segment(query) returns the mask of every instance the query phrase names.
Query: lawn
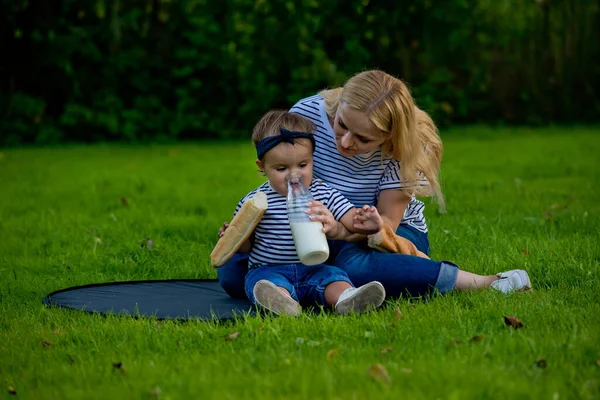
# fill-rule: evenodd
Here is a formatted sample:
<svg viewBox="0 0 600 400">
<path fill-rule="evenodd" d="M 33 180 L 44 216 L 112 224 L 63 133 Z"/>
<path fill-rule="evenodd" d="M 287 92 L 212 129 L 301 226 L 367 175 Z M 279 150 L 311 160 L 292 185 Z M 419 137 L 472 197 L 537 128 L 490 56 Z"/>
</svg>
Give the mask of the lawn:
<svg viewBox="0 0 600 400">
<path fill-rule="evenodd" d="M 52 291 L 74 285 L 123 280 L 217 277 L 208 260 L 220 224 L 229 218 L 240 198 L 264 180 L 255 170 L 253 149 L 248 142 L 137 146 L 115 145 L 78 145 L 49 148 L 0 149 L 0 397 L 42 399 L 199 398 L 298 399 L 303 398 L 352 399 L 463 399 L 502 398 L 587 399 L 600 398 L 600 128 L 524 129 L 471 127 L 442 132 L 445 148 L 441 177 L 448 211 L 442 215 L 431 202 L 426 208 L 433 258 L 451 260 L 467 270 L 484 275 L 521 267 L 530 273 L 535 290 L 527 294 L 506 295 L 490 291 L 388 301 L 381 309 L 366 315 L 342 317 L 328 313 L 304 314 L 300 318 L 248 317 L 226 322 L 180 322 L 97 315 L 42 306 L 42 298 Z M 505 325 L 504 316 L 517 316 L 524 324 L 519 330 Z M 154 249 L 141 245 L 151 238 Z"/>
</svg>

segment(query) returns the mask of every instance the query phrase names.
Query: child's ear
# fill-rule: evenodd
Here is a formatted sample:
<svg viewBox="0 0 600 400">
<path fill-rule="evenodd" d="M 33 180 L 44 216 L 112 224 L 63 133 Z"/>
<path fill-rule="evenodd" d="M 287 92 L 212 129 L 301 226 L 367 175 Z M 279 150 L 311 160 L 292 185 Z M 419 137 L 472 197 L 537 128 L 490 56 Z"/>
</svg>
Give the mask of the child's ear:
<svg viewBox="0 0 600 400">
<path fill-rule="evenodd" d="M 255 163 L 257 166 L 259 170 L 259 172 L 263 173 L 264 175 L 263 162 L 262 164 L 261 160 L 256 160 Z"/>
</svg>

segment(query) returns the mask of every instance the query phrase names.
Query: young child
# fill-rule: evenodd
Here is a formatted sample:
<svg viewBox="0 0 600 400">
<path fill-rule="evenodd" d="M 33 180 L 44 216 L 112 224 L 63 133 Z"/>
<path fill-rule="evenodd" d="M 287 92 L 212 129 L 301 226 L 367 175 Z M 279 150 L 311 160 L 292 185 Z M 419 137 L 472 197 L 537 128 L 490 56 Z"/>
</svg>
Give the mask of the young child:
<svg viewBox="0 0 600 400">
<path fill-rule="evenodd" d="M 239 252 L 249 252 L 249 271 L 245 279 L 245 291 L 251 301 L 277 314 L 300 315 L 302 303 L 306 305 L 317 303 L 326 306 L 332 306 L 337 313 L 342 314 L 354 311 L 361 312 L 380 306 L 385 298 L 385 291 L 380 282 L 372 281 L 358 288 L 354 287 L 345 272 L 339 268 L 323 264 L 311 266 L 301 264 L 296 251 L 288 219 L 286 206 L 287 180 L 292 175 L 300 175 L 303 183 L 310 191 L 314 199 L 307 211 L 311 219 L 323 222 L 323 231 L 330 240 L 352 240 L 352 233 L 371 234 L 381 230 L 384 222 L 375 207 L 356 208 L 337 191 L 312 177 L 315 142 L 313 136 L 315 125 L 304 117 L 284 111 L 269 111 L 256 125 L 253 131 L 252 139 L 257 151 L 256 165 L 269 180 L 242 198 L 236 209 L 236 214 L 246 200 L 253 197 L 258 190 L 267 194 L 268 208 L 255 229 L 252 240 L 248 240 L 240 247 Z M 225 223 L 219 232 L 219 236 L 223 235 L 229 224 Z"/>
</svg>

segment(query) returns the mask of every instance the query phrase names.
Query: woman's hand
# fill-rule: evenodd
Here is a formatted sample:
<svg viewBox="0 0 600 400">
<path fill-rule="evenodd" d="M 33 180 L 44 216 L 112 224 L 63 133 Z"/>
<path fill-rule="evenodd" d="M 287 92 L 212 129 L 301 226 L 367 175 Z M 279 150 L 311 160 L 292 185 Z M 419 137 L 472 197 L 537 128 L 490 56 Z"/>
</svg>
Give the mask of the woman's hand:
<svg viewBox="0 0 600 400">
<path fill-rule="evenodd" d="M 383 229 L 384 223 L 383 219 L 378 212 L 377 208 L 373 206 L 364 205 L 362 208 L 358 208 L 355 210 L 355 214 L 353 218 L 353 228 L 360 230 L 366 233 L 372 234 L 378 232 Z"/>
<path fill-rule="evenodd" d="M 309 203 L 309 207 L 306 211 L 312 221 L 320 221 L 323 225 L 323 231 L 327 237 L 331 239 L 339 234 L 338 230 L 339 224 L 335 219 L 331 212 L 319 201 L 312 201 Z"/>
</svg>

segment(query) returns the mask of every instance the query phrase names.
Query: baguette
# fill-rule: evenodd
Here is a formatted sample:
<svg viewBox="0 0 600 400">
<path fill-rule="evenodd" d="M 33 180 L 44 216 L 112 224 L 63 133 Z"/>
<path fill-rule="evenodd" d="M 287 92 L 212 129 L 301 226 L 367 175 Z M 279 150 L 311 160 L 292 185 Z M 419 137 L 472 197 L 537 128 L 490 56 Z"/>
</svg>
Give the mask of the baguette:
<svg viewBox="0 0 600 400">
<path fill-rule="evenodd" d="M 215 246 L 210 256 L 212 265 L 216 268 L 220 267 L 226 263 L 237 251 L 240 247 L 250 236 L 261 219 L 268 206 L 267 197 L 264 192 L 259 191 L 251 198 L 246 200 L 238 212 L 234 217 L 226 230 Z"/>
<path fill-rule="evenodd" d="M 429 259 L 427 255 L 418 250 L 414 244 L 406 238 L 396 235 L 392 228 L 386 224 L 384 224 L 384 228 L 380 231 L 374 234 L 368 236 L 368 245 L 369 247 L 381 252 L 386 252 L 404 254 L 417 256 Z"/>
</svg>

